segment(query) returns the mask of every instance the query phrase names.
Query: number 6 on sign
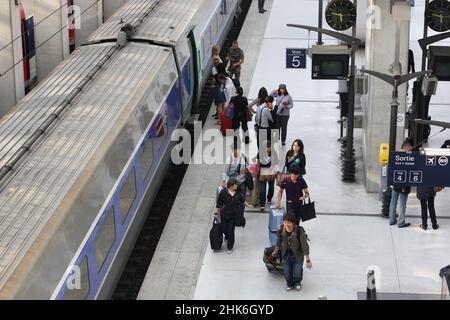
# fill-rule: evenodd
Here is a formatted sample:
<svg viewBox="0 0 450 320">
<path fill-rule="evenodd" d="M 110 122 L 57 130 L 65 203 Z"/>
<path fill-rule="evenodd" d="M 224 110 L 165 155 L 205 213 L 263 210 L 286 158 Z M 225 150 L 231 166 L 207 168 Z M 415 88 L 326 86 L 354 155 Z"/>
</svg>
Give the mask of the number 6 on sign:
<svg viewBox="0 0 450 320">
<path fill-rule="evenodd" d="M 423 172 L 419 171 L 411 171 L 410 173 L 410 177 L 409 182 L 412 183 L 418 184 L 422 183 L 422 178 Z"/>
</svg>

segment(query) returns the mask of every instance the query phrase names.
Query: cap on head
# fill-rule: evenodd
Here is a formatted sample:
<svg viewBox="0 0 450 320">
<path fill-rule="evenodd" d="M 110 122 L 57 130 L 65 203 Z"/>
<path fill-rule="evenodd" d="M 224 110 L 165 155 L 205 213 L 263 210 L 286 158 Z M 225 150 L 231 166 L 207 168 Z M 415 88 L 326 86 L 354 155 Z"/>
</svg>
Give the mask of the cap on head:
<svg viewBox="0 0 450 320">
<path fill-rule="evenodd" d="M 286 89 L 286 85 L 284 84 L 280 84 L 279 87 L 279 89 Z"/>
</svg>

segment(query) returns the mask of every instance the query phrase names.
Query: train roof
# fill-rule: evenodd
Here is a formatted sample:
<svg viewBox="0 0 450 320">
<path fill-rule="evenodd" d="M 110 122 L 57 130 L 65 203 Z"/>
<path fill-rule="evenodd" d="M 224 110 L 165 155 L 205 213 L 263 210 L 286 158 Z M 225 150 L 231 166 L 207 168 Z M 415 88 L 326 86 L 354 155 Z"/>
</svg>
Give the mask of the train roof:
<svg viewBox="0 0 450 320">
<path fill-rule="evenodd" d="M 148 15 L 144 19 L 142 24 L 137 30 L 134 38 L 143 38 L 161 42 L 176 43 L 184 34 L 186 30 L 193 26 L 192 21 L 195 15 L 199 10 L 204 2 L 209 0 L 134 0 L 130 0 L 123 6 L 94 33 L 89 38 L 89 42 L 103 41 L 117 38 L 118 33 L 122 25 L 129 23 L 133 25 L 137 21 L 141 18 L 143 14 L 139 15 L 139 10 L 147 10 Z"/>
<path fill-rule="evenodd" d="M 158 74 L 165 62 L 170 61 L 174 64 L 171 51 L 166 48 L 139 43 L 130 43 L 112 56 L 103 68 L 71 103 L 69 107 L 55 123 L 0 184 L 0 290 L 20 262 L 56 209 L 81 175 L 98 148 L 104 143 L 118 121 L 125 116 L 124 112 L 137 106 L 149 84 Z M 115 42 L 80 47 L 18 105 L 14 111 L 0 121 L 0 162 L 3 166 L 10 157 L 23 143 L 45 120 L 95 66 L 102 59 L 115 47 Z M 159 105 L 157 100 L 165 98 L 156 96 L 154 106 L 148 105 L 149 112 L 156 112 Z M 167 82 L 175 81 L 177 76 L 174 66 L 174 72 L 166 75 Z"/>
</svg>

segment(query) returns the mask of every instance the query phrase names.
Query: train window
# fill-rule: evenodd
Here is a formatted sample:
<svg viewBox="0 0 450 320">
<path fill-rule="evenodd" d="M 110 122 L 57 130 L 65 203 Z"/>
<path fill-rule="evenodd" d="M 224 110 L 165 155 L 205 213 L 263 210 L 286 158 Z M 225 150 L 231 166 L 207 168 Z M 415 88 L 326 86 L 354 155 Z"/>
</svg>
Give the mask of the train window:
<svg viewBox="0 0 450 320">
<path fill-rule="evenodd" d="M 145 140 L 142 152 L 139 159 L 140 166 L 143 180 L 146 178 L 151 167 L 153 162 L 153 149 L 152 140 L 150 139 L 146 141 Z"/>
<path fill-rule="evenodd" d="M 122 188 L 121 192 L 120 193 L 120 208 L 121 222 L 123 223 L 124 222 L 133 203 L 136 197 L 136 180 L 134 167 L 133 167 L 125 183 Z"/>
<path fill-rule="evenodd" d="M 163 145 L 168 133 L 167 120 L 168 115 L 167 113 L 167 109 L 161 113 L 161 116 L 158 116 L 158 120 L 156 126 L 156 136 L 157 148 L 159 151 L 159 148 Z"/>
<path fill-rule="evenodd" d="M 89 294 L 90 288 L 88 265 L 87 257 L 85 256 L 82 262 L 79 267 L 74 269 L 74 271 L 71 275 L 70 279 L 68 278 L 67 282 L 71 282 L 66 284 L 67 285 L 63 300 L 85 300 Z"/>
<path fill-rule="evenodd" d="M 219 12 L 223 15 L 226 15 L 227 13 L 227 0 L 222 0 L 221 7 L 221 11 Z"/>
<path fill-rule="evenodd" d="M 105 219 L 98 232 L 96 235 L 95 244 L 96 264 L 97 272 L 99 272 L 103 265 L 110 250 L 111 249 L 116 237 L 115 236 L 116 232 L 114 216 L 114 208 L 111 208 L 107 214 Z"/>
</svg>

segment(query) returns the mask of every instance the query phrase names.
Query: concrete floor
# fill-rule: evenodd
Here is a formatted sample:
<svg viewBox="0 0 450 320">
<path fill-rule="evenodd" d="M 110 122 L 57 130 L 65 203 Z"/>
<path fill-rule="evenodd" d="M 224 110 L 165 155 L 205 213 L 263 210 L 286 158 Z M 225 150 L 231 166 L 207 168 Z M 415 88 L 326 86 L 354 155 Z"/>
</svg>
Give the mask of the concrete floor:
<svg viewBox="0 0 450 320">
<path fill-rule="evenodd" d="M 413 226 L 402 230 L 388 224 L 388 220 L 379 216 L 381 205 L 376 194 L 366 194 L 363 181 L 361 153 L 361 129 L 354 130 L 358 172 L 356 183 L 343 183 L 340 179 L 340 145 L 336 140 L 339 136 L 337 101 L 337 83 L 333 81 L 311 81 L 309 70 L 294 71 L 285 69 L 284 47 L 308 47 L 307 32 L 285 28 L 286 23 L 316 24 L 316 15 L 305 16 L 302 12 L 316 12 L 314 1 L 267 0 L 266 4 L 267 14 L 257 14 L 257 0 L 253 3 L 239 40 L 246 55 L 246 62 L 242 69 L 242 84 L 249 98 L 255 98 L 260 87 L 275 88 L 282 82 L 287 84 L 295 102 L 289 126 L 288 142 L 296 138 L 303 139 L 307 158 L 306 179 L 309 184 L 312 200 L 316 201 L 317 219 L 303 224 L 309 236 L 313 269 L 304 271 L 302 292 L 284 292 L 284 278 L 276 273 L 268 273 L 262 261 L 263 249 L 269 245 L 268 232 L 268 213 L 250 210 L 246 213 L 247 227 L 236 229 L 236 243 L 232 254 L 228 255 L 225 250 L 214 253 L 210 248 L 208 239 L 216 188 L 221 179 L 221 165 L 191 165 L 176 200 L 138 299 L 315 299 L 324 295 L 329 299 L 358 299 L 357 293 L 366 290 L 368 267 L 376 268 L 377 292 L 432 294 L 439 294 L 441 286 L 439 270 L 450 263 L 450 212 L 448 208 L 449 190 L 442 191 L 436 198 L 436 208 L 441 229 L 424 231 L 419 228 L 420 205 L 412 192 L 407 208 L 407 219 Z M 447 102 L 448 98 L 441 86 L 436 97 L 437 105 L 430 110 L 433 118 L 450 121 Z M 429 141 L 435 147 L 450 136 L 443 134 Z M 252 157 L 256 149 L 255 136 L 248 154 Z M 217 127 L 211 117 L 204 128 Z M 316 41 L 316 35 L 311 34 L 310 44 Z M 178 234 L 177 241 L 173 241 L 173 232 Z"/>
</svg>

